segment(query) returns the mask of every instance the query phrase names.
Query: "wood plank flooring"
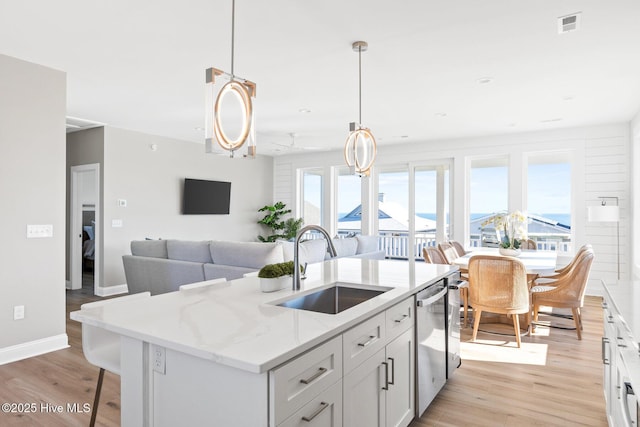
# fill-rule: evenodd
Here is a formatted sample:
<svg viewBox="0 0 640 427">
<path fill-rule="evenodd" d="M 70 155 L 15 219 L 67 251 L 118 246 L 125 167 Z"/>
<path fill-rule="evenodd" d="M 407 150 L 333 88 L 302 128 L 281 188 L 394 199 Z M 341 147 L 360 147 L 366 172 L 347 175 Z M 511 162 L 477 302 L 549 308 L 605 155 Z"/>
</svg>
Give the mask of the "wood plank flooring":
<svg viewBox="0 0 640 427">
<path fill-rule="evenodd" d="M 583 312 L 583 341 L 578 341 L 574 331 L 539 327 L 536 336 L 523 338 L 523 347 L 517 350 L 513 337 L 503 337 L 479 333 L 477 343 L 470 343 L 470 327 L 463 330 L 462 365 L 422 417 L 412 422 L 411 427 L 440 426 L 607 426 L 602 389 L 602 367 L 600 357 L 600 339 L 602 335 L 602 311 L 600 307 L 600 298 L 588 297 Z M 66 410 L 67 403 L 92 404 L 99 369 L 85 361 L 82 351 L 80 323 L 67 320 L 70 348 L 21 361 L 0 366 L 0 403 L 35 403 L 39 409 L 34 413 L 15 414 L 0 412 L 0 426 L 40 426 L 47 427 L 88 426 L 91 413 L 73 413 Z M 106 372 L 97 421 L 99 426 L 118 426 L 120 422 L 120 377 Z M 67 291 L 67 313 L 78 309 L 82 303 L 96 300 L 89 288 L 76 291 Z M 63 413 L 46 413 L 41 410 L 40 404 L 64 405 Z M 563 323 L 570 326 L 570 321 L 553 318 L 553 323 Z M 549 319 L 541 316 L 541 321 Z"/>
</svg>

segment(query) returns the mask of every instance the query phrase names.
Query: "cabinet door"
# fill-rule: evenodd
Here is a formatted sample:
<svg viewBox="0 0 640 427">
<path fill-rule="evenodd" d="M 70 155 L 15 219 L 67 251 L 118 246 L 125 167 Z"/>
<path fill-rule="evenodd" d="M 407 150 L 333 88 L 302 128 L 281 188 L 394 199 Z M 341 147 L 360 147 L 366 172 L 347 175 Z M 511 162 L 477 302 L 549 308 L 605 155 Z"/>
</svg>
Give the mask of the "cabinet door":
<svg viewBox="0 0 640 427">
<path fill-rule="evenodd" d="M 414 342 L 413 329 L 412 327 L 386 346 L 386 360 L 389 365 L 390 375 L 390 383 L 389 388 L 386 392 L 386 427 L 404 427 L 408 426 L 414 416 L 415 391 L 414 384 Z"/>
<path fill-rule="evenodd" d="M 604 310 L 603 314 L 604 326 L 604 335 L 602 339 L 603 385 L 607 415 L 611 422 L 613 404 L 617 398 L 615 393 L 616 388 L 614 381 L 616 357 L 616 336 L 614 316 L 609 306 L 606 302 L 602 304 Z"/>
<path fill-rule="evenodd" d="M 383 387 L 385 386 L 385 350 L 382 349 L 353 369 L 343 380 L 343 425 L 351 427 L 383 427 L 385 423 L 385 404 Z"/>
</svg>

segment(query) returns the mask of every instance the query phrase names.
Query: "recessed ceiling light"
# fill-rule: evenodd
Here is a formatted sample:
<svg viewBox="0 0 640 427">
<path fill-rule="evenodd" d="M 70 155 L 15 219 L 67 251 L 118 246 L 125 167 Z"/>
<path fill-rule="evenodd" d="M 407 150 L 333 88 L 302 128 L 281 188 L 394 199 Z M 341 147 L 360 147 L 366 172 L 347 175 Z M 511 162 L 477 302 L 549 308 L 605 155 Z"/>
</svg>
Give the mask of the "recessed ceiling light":
<svg viewBox="0 0 640 427">
<path fill-rule="evenodd" d="M 517 123 L 513 122 L 511 123 L 509 123 L 509 127 L 516 127 L 517 125 Z"/>
<path fill-rule="evenodd" d="M 202 127 L 195 127 L 194 130 L 199 131 L 203 131 L 206 130 Z"/>
<path fill-rule="evenodd" d="M 311 110 L 307 108 L 300 108 L 298 111 L 301 113 L 311 113 Z"/>
<path fill-rule="evenodd" d="M 407 135 L 401 135 L 400 138 L 406 139 L 404 138 L 409 138 L 409 136 Z"/>
<path fill-rule="evenodd" d="M 572 101 L 575 99 L 571 96 L 565 96 L 564 98 L 563 96 L 563 101 L 568 101 L 566 102 Z"/>
<path fill-rule="evenodd" d="M 547 119 L 539 121 L 542 123 L 548 123 L 561 121 L 564 119 L 560 118 L 550 118 L 552 119 Z"/>
<path fill-rule="evenodd" d="M 482 77 L 484 78 L 480 78 L 476 81 L 480 84 L 487 84 L 492 82 L 493 80 L 493 78 L 491 77 Z"/>
<path fill-rule="evenodd" d="M 442 112 L 435 113 L 435 116 L 440 117 L 446 117 L 447 115 L 448 114 L 443 112 Z"/>
</svg>

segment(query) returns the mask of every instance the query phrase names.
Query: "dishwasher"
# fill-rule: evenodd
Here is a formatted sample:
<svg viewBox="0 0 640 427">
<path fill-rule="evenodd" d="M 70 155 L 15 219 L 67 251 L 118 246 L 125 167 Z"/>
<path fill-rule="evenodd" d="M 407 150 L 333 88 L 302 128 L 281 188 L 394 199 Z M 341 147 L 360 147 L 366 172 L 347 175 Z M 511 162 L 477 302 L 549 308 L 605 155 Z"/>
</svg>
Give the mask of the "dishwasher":
<svg viewBox="0 0 640 427">
<path fill-rule="evenodd" d="M 447 375 L 447 333 L 446 322 L 448 311 L 447 295 L 449 288 L 447 279 L 442 279 L 420 292 L 416 296 L 416 332 L 417 372 L 416 401 L 417 415 L 421 416 L 432 401 L 446 383 Z"/>
</svg>

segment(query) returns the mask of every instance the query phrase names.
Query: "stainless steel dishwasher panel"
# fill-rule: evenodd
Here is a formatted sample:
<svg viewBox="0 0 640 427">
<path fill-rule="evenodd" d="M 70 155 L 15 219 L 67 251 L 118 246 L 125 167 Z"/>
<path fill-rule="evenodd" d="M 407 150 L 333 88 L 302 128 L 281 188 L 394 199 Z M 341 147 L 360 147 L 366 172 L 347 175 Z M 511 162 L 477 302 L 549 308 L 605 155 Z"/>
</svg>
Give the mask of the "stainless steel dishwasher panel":
<svg viewBox="0 0 640 427">
<path fill-rule="evenodd" d="M 447 379 L 451 377 L 455 371 L 461 364 L 460 347 L 460 288 L 468 286 L 467 282 L 459 279 L 458 275 L 450 277 L 447 281 L 448 285 L 448 304 L 447 327 Z"/>
<path fill-rule="evenodd" d="M 416 347 L 417 355 L 417 376 L 416 401 L 417 415 L 421 416 L 432 401 L 446 383 L 447 371 L 447 355 L 446 351 L 447 341 L 446 321 L 447 311 L 447 297 L 448 287 L 443 279 L 416 295 L 416 331 L 417 343 Z"/>
</svg>

